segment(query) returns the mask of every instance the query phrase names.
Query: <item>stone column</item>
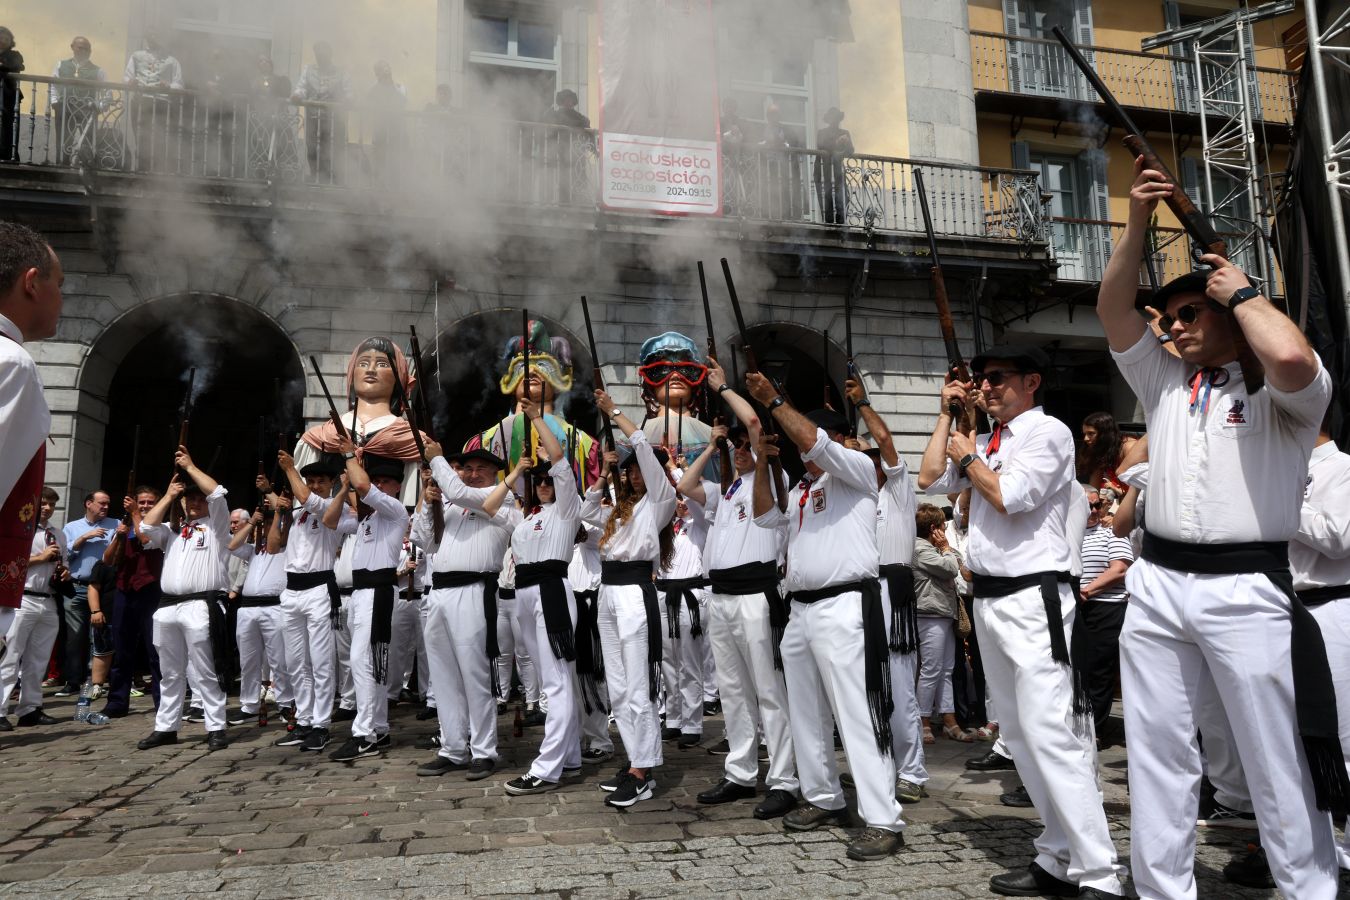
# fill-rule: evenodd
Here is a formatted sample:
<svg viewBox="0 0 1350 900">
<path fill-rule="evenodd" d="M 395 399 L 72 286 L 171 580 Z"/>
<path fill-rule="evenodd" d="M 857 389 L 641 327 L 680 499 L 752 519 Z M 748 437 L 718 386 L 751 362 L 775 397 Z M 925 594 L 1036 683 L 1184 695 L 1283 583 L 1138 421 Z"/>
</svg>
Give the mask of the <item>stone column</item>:
<svg viewBox="0 0 1350 900">
<path fill-rule="evenodd" d="M 979 156 L 968 19 L 966 5 L 962 0 L 900 0 L 903 25 L 903 53 L 909 125 L 909 156 L 975 165 L 979 163 Z"/>
</svg>

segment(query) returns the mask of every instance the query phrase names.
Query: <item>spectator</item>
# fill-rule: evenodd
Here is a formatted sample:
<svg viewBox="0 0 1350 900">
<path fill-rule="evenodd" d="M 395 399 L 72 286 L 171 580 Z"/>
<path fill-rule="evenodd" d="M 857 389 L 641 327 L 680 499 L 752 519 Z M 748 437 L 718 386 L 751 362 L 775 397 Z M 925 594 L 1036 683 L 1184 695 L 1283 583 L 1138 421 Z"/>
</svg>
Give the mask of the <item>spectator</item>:
<svg viewBox="0 0 1350 900">
<path fill-rule="evenodd" d="M 825 224 L 844 225 L 847 212 L 847 187 L 844 175 L 844 157 L 851 155 L 856 151 L 849 131 L 839 127 L 845 115 L 838 107 L 832 107 L 823 115 L 826 126 L 818 130 L 816 138 L 816 149 L 827 155 L 816 159 L 815 181 L 818 200 Z"/>
<path fill-rule="evenodd" d="M 136 660 L 143 651 L 151 674 L 150 691 L 156 708 L 159 701 L 160 672 L 157 653 L 153 643 L 153 619 L 160 597 L 159 579 L 163 563 L 163 551 L 147 546 L 139 528 L 142 517 L 159 502 L 161 493 L 152 487 L 139 486 L 133 497 L 124 498 L 123 505 L 130 518 L 130 525 L 121 522 L 117 527 L 126 542 L 117 573 L 116 589 L 112 597 L 110 625 L 114 646 L 107 701 L 103 713 L 113 719 L 128 715 Z"/>
<path fill-rule="evenodd" d="M 24 71 L 25 67 L 23 56 L 16 48 L 16 41 L 12 31 L 8 27 L 0 26 L 0 162 L 18 162 L 17 139 L 19 118 L 23 96 L 15 76 Z"/>
<path fill-rule="evenodd" d="M 579 99 L 576 93 L 570 89 L 563 89 L 555 94 L 555 104 L 544 113 L 543 121 L 548 124 L 563 126 L 580 129 L 589 129 L 591 124 L 589 118 L 578 111 Z"/>
<path fill-rule="evenodd" d="M 407 103 L 405 87 L 393 80 L 391 66 L 386 60 L 377 60 L 374 65 L 375 82 L 366 95 L 367 114 L 370 118 L 372 162 L 377 177 L 388 175 L 391 171 L 390 162 L 395 149 L 402 145 L 403 117 Z"/>
<path fill-rule="evenodd" d="M 63 578 L 69 578 L 62 561 L 66 546 L 64 535 L 49 524 L 60 496 L 51 488 L 45 486 L 41 492 L 38 524 L 33 537 L 21 605 L 5 637 L 4 653 L 0 655 L 0 732 L 13 729 L 7 717 L 10 696 L 18 681 L 22 687 L 16 712 L 19 726 L 53 724 L 56 720 L 43 713 L 41 686 L 44 671 L 58 632 L 58 589 Z"/>
<path fill-rule="evenodd" d="M 50 87 L 50 105 L 52 110 L 60 162 L 76 157 L 82 148 L 92 150 L 101 103 L 100 93 L 96 90 L 57 85 Z M 107 80 L 106 70 L 92 62 L 92 44 L 86 36 L 75 36 L 71 42 L 72 56 L 56 63 L 51 76 L 58 79 L 103 82 Z"/>
<path fill-rule="evenodd" d="M 145 35 L 143 48 L 132 53 L 128 59 L 124 72 L 124 82 L 133 87 L 147 89 L 130 93 L 128 104 L 136 144 L 135 151 L 136 168 L 140 171 L 165 170 L 171 162 L 171 135 L 177 132 L 182 115 L 180 94 L 176 97 L 168 91 L 184 89 L 181 65 L 163 46 L 158 32 L 151 30 Z"/>
<path fill-rule="evenodd" d="M 800 217 L 803 205 L 800 157 L 793 151 L 802 145 L 796 135 L 782 124 L 780 108 L 771 101 L 765 109 L 765 122 L 759 144 L 762 174 L 765 190 L 763 197 L 771 206 L 765 213 L 774 218 L 790 219 Z"/>
<path fill-rule="evenodd" d="M 1077 464 L 1079 480 L 1099 490 L 1109 487 L 1117 498 L 1122 497 L 1126 491 L 1126 485 L 1119 481 L 1118 472 L 1121 459 L 1135 440 L 1122 435 L 1112 415 L 1106 412 L 1096 412 L 1086 417 L 1082 424 L 1082 442 L 1078 452 Z"/>
<path fill-rule="evenodd" d="M 334 183 L 341 180 L 343 155 L 347 141 L 347 112 L 327 105 L 307 105 L 304 111 L 306 147 L 312 177 L 321 182 Z M 339 104 L 348 102 L 351 98 L 350 82 L 347 74 L 333 63 L 333 50 L 329 43 L 320 41 L 314 45 L 315 62 L 304 67 L 292 97 L 293 101 L 314 104 Z"/>
<path fill-rule="evenodd" d="M 946 540 L 946 517 L 935 505 L 921 503 L 916 512 L 916 539 L 913 566 L 918 618 L 920 660 L 916 693 L 925 744 L 934 743 L 930 720 L 935 712 L 942 717 L 944 737 L 965 742 L 973 740 L 955 721 L 952 682 L 958 597 L 956 590 L 956 580 L 961 577 L 962 559 Z"/>
<path fill-rule="evenodd" d="M 300 172 L 300 159 L 294 125 L 294 114 L 288 103 L 294 89 L 289 77 L 275 73 L 272 58 L 264 53 L 257 58 L 252 86 L 254 97 L 249 105 L 250 122 L 248 132 L 250 178 L 279 178 L 289 181 L 294 180 Z"/>
<path fill-rule="evenodd" d="M 115 647 L 110 623 L 116 583 L 116 569 L 101 558 L 94 564 L 87 589 L 92 655 L 90 680 L 92 684 L 91 702 L 107 695 Z"/>
<path fill-rule="evenodd" d="M 1111 745 L 1108 730 L 1119 661 L 1119 635 L 1123 624 L 1128 597 L 1125 585 L 1126 570 L 1135 558 L 1129 540 L 1116 537 L 1107 521 L 1108 501 L 1102 498 L 1097 490 L 1089 486 L 1086 490 L 1091 510 L 1082 545 L 1081 603 L 1076 627 L 1083 627 L 1087 640 L 1087 658 L 1086 687 L 1093 711 L 1099 748 Z"/>
<path fill-rule="evenodd" d="M 247 574 L 248 562 L 245 558 L 231 555 L 227 561 L 228 585 L 228 599 L 232 601 L 238 598 Z M 246 509 L 238 508 L 231 511 L 229 523 L 229 533 L 233 536 L 242 528 L 250 525 L 250 513 Z"/>
<path fill-rule="evenodd" d="M 89 672 L 90 648 L 90 618 L 88 590 L 95 563 L 100 561 L 118 524 L 118 520 L 108 517 L 110 498 L 104 491 L 93 491 L 84 498 L 84 517 L 67 524 L 63 531 L 69 551 L 69 567 L 74 586 L 73 596 L 64 599 L 63 615 L 66 631 L 62 668 L 65 684 L 56 696 L 77 695 Z"/>
<path fill-rule="evenodd" d="M 549 170 L 549 180 L 557 183 L 557 198 L 560 203 L 568 203 L 572 200 L 574 161 L 586 158 L 586 148 L 594 146 L 592 138 L 556 129 L 546 129 L 542 136 L 545 146 L 545 163 Z M 557 92 L 554 105 L 545 112 L 542 118 L 546 124 L 582 131 L 591 127 L 589 118 L 577 110 L 578 98 L 575 92 L 568 88 Z"/>
<path fill-rule="evenodd" d="M 437 85 L 435 91 L 435 100 L 424 107 L 426 112 L 448 113 L 453 112 L 452 99 L 452 91 L 450 85 L 442 83 Z"/>
</svg>

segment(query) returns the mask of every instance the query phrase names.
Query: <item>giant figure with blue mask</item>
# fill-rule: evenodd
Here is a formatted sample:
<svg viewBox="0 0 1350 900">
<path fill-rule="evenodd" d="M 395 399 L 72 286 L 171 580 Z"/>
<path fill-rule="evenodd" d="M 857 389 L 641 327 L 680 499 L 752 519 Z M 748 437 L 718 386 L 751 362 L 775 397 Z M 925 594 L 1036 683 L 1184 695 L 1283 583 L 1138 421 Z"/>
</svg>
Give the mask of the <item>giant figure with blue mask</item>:
<svg viewBox="0 0 1350 900">
<path fill-rule="evenodd" d="M 665 447 L 679 466 L 684 466 L 682 459 L 694 459 L 707 445 L 711 436 L 711 427 L 694 416 L 702 405 L 703 387 L 708 370 L 695 342 L 686 336 L 675 332 L 666 332 L 648 339 L 642 344 L 639 354 L 639 375 L 648 417 L 642 429 L 654 446 Z"/>
</svg>

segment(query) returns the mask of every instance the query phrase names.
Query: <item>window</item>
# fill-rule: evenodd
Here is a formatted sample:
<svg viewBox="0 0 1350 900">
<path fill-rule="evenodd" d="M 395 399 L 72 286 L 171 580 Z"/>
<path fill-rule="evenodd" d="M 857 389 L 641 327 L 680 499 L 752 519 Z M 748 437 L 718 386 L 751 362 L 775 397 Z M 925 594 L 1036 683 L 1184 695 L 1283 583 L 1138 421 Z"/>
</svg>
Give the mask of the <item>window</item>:
<svg viewBox="0 0 1350 900">
<path fill-rule="evenodd" d="M 538 19 L 480 11 L 469 16 L 467 41 L 468 49 L 468 103 L 475 110 L 522 120 L 535 120 L 552 102 L 558 81 L 559 29 L 556 24 Z"/>
<path fill-rule="evenodd" d="M 1005 32 L 1011 36 L 1034 39 L 1010 42 L 1008 60 L 1010 86 L 1013 91 L 1088 100 L 1092 95 L 1091 88 L 1055 40 L 1051 30 L 1058 25 L 1078 46 L 1091 45 L 1093 37 L 1091 9 L 1091 0 L 1004 0 Z"/>
<path fill-rule="evenodd" d="M 1111 240 L 1110 227 L 1104 220 L 1107 214 L 1106 203 L 1105 164 L 1101 154 L 1089 151 L 1074 155 L 1030 151 L 1028 159 L 1029 167 L 1039 172 L 1042 191 L 1050 196 L 1050 214 L 1052 218 L 1052 240 L 1061 278 L 1078 281 L 1098 280 L 1104 268 Z"/>
<path fill-rule="evenodd" d="M 742 119 L 752 126 L 748 136 L 752 144 L 759 139 L 755 134 L 765 121 L 765 113 L 771 104 L 778 107 L 781 123 L 788 134 L 790 142 L 802 147 L 813 146 L 816 125 L 810 87 L 809 50 L 804 46 L 794 49 L 744 49 L 753 46 L 753 42 L 727 42 L 723 43 L 732 55 L 724 69 L 729 77 L 729 85 L 724 82 L 722 96 L 736 99 Z"/>
</svg>

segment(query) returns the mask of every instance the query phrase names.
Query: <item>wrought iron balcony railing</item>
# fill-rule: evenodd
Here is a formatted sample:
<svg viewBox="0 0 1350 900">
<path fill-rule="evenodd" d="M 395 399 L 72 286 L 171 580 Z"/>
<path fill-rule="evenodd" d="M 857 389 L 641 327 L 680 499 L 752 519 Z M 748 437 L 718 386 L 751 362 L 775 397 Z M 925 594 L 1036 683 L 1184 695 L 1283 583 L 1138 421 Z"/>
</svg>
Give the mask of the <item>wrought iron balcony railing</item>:
<svg viewBox="0 0 1350 900">
<path fill-rule="evenodd" d="M 1096 95 L 1056 41 L 972 30 L 971 41 L 975 90 L 1035 96 L 1096 103 Z M 1200 113 L 1198 76 L 1194 59 L 1183 56 L 1088 46 L 1080 48 L 1123 106 L 1192 114 Z M 1281 69 L 1247 66 L 1254 121 L 1287 125 L 1293 121 L 1296 73 Z"/>
<path fill-rule="evenodd" d="M 96 170 L 102 173 L 140 173 L 213 181 L 312 185 L 317 190 L 373 190 L 396 196 L 416 193 L 458 202 L 595 210 L 602 172 L 595 131 L 553 125 L 477 117 L 449 111 L 407 112 L 397 109 L 292 101 L 286 97 L 173 91 L 24 75 L 15 78 L 22 97 L 7 113 L 14 128 L 16 161 L 23 166 Z M 1036 172 L 956 165 L 868 155 L 833 155 L 806 149 L 727 148 L 723 152 L 723 207 L 725 216 L 772 223 L 914 233 L 923 231 L 911 174 L 916 166 L 924 169 L 937 233 L 1034 245 L 1047 240 L 1045 209 Z"/>
</svg>

